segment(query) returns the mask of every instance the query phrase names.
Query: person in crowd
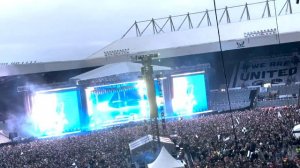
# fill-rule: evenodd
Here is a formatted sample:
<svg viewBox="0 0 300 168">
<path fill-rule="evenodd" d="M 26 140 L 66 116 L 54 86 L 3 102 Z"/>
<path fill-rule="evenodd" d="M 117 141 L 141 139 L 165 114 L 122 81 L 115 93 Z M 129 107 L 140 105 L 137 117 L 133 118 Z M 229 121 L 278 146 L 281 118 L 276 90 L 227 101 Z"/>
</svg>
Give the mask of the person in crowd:
<svg viewBox="0 0 300 168">
<path fill-rule="evenodd" d="M 291 130 L 296 125 L 300 123 L 300 116 L 297 108 L 293 107 L 268 108 L 254 109 L 242 111 L 197 117 L 190 119 L 182 119 L 174 121 L 168 121 L 165 132 L 167 136 L 176 134 L 176 136 L 171 136 L 173 141 L 180 146 L 184 148 L 181 158 L 190 163 L 190 166 L 204 168 L 216 167 L 229 168 L 239 167 L 254 168 L 265 167 L 270 168 L 281 167 L 292 168 L 300 166 L 299 151 L 297 154 L 296 148 L 300 145 L 298 140 L 293 138 Z M 104 167 L 115 168 L 131 167 L 130 153 L 128 144 L 137 139 L 148 134 L 145 128 L 145 123 L 141 121 L 141 124 L 125 127 L 119 127 L 91 132 L 83 134 L 64 137 L 58 137 L 35 140 L 25 143 L 21 143 L 0 147 L 0 168 L 17 168 L 21 167 L 28 168 L 51 168 L 55 167 L 74 168 L 89 168 Z"/>
</svg>

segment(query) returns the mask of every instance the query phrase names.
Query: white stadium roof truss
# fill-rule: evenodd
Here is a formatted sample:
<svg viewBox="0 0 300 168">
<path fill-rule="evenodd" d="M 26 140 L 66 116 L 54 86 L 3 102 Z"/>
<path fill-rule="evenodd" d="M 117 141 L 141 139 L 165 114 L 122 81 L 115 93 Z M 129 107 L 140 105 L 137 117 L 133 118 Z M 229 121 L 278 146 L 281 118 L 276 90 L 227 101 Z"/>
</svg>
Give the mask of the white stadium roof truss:
<svg viewBox="0 0 300 168">
<path fill-rule="evenodd" d="M 131 37 L 130 34 L 132 31 L 135 32 L 136 37 L 140 37 L 144 35 L 147 30 L 151 29 L 150 31 L 153 35 L 162 33 L 178 31 L 182 31 L 186 27 L 190 29 L 193 29 L 202 27 L 211 26 L 215 25 L 214 16 L 214 10 L 207 10 L 198 12 L 166 17 L 161 18 L 135 22 L 126 32 L 121 38 L 126 38 Z M 251 3 L 246 3 L 245 5 L 241 5 L 228 7 L 217 9 L 218 16 L 220 16 L 218 22 L 221 23 L 229 23 L 240 22 L 263 18 L 269 17 L 273 17 L 275 14 L 275 7 L 274 0 L 270 0 L 266 1 Z M 292 5 L 290 0 L 286 0 L 279 13 L 278 12 L 278 16 L 289 14 L 293 14 Z M 255 14 L 250 14 L 249 9 L 255 8 L 257 6 L 264 6 L 262 11 Z M 235 18 L 230 14 L 229 10 L 237 10 L 238 8 L 243 9 L 238 12 L 241 12 L 240 17 Z M 175 21 L 179 21 L 179 25 L 174 24 Z M 234 14 L 236 17 L 236 12 Z"/>
<path fill-rule="evenodd" d="M 66 58 L 62 61 L 58 62 L 49 62 L 46 58 L 38 63 L 27 61 L 19 63 L 14 60 L 10 63 L 1 63 L 0 57 L 0 76 L 6 76 L 44 72 L 65 70 L 99 66 L 112 63 L 126 61 L 130 61 L 131 57 L 138 54 L 160 53 L 160 58 L 164 58 L 207 53 L 220 51 L 216 23 L 214 10 L 206 10 L 199 12 L 148 20 L 134 23 L 121 39 L 115 41 L 83 60 L 71 60 L 71 58 Z M 250 3 L 242 5 L 222 8 L 216 10 L 219 18 L 222 47 L 224 51 L 229 50 L 262 46 L 284 43 L 297 42 L 300 38 L 300 24 L 296 22 L 300 16 L 300 6 L 288 0 L 278 1 L 270 0 L 265 2 Z"/>
</svg>

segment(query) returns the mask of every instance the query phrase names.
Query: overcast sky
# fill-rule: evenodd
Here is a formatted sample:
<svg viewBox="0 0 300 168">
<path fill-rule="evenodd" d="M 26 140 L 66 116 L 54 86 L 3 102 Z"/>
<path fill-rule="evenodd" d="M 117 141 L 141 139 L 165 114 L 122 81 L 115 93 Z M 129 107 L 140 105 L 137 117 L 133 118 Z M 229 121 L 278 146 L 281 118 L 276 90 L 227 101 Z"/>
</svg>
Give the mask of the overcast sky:
<svg viewBox="0 0 300 168">
<path fill-rule="evenodd" d="M 88 56 L 110 43 L 120 38 L 133 23 L 135 20 L 139 21 L 153 18 L 157 18 L 172 15 L 184 14 L 188 12 L 195 12 L 202 11 L 206 9 L 213 9 L 213 0 L 0 0 L 0 63 L 7 62 L 31 60 L 41 61 L 44 60 L 50 61 L 61 60 L 61 58 L 78 59 L 82 59 Z M 231 6 L 254 2 L 263 0 L 217 0 L 217 7 Z"/>
</svg>

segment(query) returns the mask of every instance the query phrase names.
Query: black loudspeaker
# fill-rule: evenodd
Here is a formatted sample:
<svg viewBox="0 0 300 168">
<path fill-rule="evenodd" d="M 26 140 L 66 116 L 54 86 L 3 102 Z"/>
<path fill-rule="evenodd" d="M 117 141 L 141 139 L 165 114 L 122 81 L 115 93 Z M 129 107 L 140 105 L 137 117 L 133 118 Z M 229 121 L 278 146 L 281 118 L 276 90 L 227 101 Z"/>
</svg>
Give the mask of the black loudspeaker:
<svg viewBox="0 0 300 168">
<path fill-rule="evenodd" d="M 299 4 L 299 0 L 296 0 L 296 3 Z"/>
<path fill-rule="evenodd" d="M 16 132 L 10 132 L 9 135 L 9 139 L 12 139 L 17 137 L 18 136 Z"/>
</svg>

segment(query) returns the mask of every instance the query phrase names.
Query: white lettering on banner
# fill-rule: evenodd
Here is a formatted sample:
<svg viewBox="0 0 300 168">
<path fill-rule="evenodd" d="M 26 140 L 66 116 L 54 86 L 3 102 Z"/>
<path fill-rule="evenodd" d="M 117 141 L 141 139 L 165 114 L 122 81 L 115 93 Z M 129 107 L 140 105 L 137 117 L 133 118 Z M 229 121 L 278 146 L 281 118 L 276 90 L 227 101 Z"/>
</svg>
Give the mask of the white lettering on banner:
<svg viewBox="0 0 300 168">
<path fill-rule="evenodd" d="M 270 78 L 279 77 L 291 76 L 297 74 L 297 67 L 292 67 L 294 68 L 286 69 L 273 70 L 267 71 L 259 71 L 253 72 L 241 73 L 240 78 L 240 80 L 246 81 L 248 80 L 252 80 L 257 79 L 255 80 L 262 79 L 266 79 Z"/>
<path fill-rule="evenodd" d="M 300 80 L 299 72 L 300 64 L 300 59 L 296 56 L 285 56 L 281 57 L 269 58 L 262 59 L 258 59 L 246 61 L 242 61 L 237 69 L 236 73 L 232 75 L 232 87 L 238 87 L 244 85 L 248 86 L 255 85 L 262 82 L 259 81 L 274 83 L 286 82 L 289 80 Z"/>
</svg>

